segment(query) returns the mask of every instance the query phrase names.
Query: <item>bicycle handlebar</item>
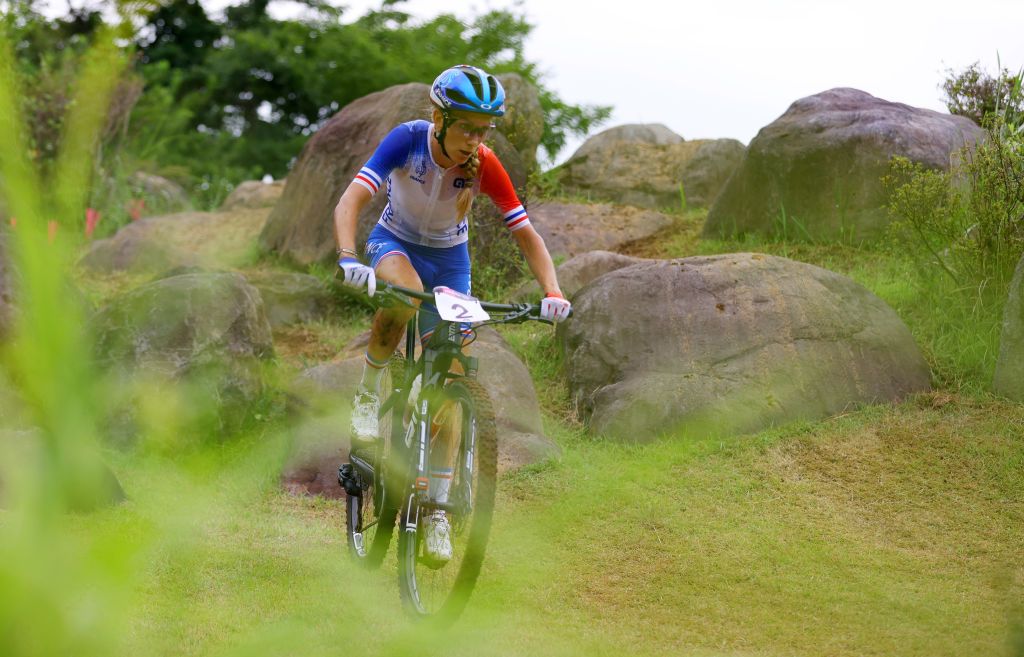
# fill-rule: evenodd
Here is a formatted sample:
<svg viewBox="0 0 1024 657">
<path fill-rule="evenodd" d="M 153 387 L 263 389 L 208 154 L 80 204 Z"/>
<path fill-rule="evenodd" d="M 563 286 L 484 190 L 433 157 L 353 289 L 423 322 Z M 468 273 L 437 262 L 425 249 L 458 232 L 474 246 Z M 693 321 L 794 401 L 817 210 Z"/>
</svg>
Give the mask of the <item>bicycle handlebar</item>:
<svg viewBox="0 0 1024 657">
<path fill-rule="evenodd" d="M 539 317 L 540 304 L 529 304 L 525 303 L 513 304 L 505 304 L 480 301 L 481 307 L 486 311 L 500 313 L 512 313 L 523 319 L 531 319 L 551 324 L 555 322 Z M 393 298 L 401 295 L 429 302 L 434 301 L 434 293 L 407 288 L 383 281 L 379 281 L 375 296 L 384 294 Z M 573 312 L 571 307 L 568 317 L 572 316 Z"/>
</svg>

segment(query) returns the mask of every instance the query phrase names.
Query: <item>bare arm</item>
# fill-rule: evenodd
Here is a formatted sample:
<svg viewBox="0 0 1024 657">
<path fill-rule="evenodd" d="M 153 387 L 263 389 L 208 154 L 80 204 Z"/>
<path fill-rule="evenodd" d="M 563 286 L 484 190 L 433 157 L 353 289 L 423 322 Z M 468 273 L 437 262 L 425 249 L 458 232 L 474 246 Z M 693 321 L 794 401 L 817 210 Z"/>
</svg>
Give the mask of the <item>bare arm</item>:
<svg viewBox="0 0 1024 657">
<path fill-rule="evenodd" d="M 531 270 L 545 294 L 552 293 L 562 296 L 557 280 L 555 269 L 550 255 L 542 238 L 530 224 L 520 229 L 512 232 Z"/>
<path fill-rule="evenodd" d="M 341 197 L 333 213 L 336 245 L 340 248 L 357 251 L 355 244 L 358 218 L 360 213 L 372 197 L 371 192 L 361 185 L 351 182 Z"/>
</svg>

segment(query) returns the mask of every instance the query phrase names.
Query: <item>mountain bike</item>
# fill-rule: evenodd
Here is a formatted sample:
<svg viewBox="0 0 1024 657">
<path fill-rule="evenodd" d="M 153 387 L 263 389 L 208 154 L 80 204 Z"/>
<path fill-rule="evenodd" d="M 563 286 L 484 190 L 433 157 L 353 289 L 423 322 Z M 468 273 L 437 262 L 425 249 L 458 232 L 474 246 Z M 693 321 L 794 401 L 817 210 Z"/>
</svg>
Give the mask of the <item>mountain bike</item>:
<svg viewBox="0 0 1024 657">
<path fill-rule="evenodd" d="M 489 534 L 496 490 L 497 434 L 492 403 L 484 387 L 477 381 L 478 359 L 462 352 L 480 326 L 540 320 L 540 305 L 489 303 L 440 287 L 429 293 L 380 282 L 373 302 L 382 307 L 403 304 L 414 308 L 413 299 L 434 302 L 442 319 L 416 358 L 416 315 L 407 326 L 404 354 L 396 354 L 382 376 L 378 437 L 371 446 L 351 450 L 349 462 L 339 467 L 339 483 L 346 491 L 346 527 L 348 550 L 356 561 L 372 569 L 383 563 L 398 522 L 398 575 L 402 606 L 414 616 L 452 622 L 462 611 L 479 575 Z M 441 565 L 428 559 L 424 547 L 424 522 L 435 510 L 446 512 L 451 527 L 452 559 Z M 430 493 L 429 468 L 443 449 L 452 468 L 447 500 L 435 499 Z"/>
</svg>

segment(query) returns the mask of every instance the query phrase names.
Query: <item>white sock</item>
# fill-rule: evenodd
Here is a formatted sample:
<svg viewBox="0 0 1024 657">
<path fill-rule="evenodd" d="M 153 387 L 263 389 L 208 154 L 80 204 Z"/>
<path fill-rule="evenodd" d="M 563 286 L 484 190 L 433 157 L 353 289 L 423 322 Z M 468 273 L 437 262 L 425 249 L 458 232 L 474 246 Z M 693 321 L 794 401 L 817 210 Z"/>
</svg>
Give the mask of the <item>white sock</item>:
<svg viewBox="0 0 1024 657">
<path fill-rule="evenodd" d="M 447 503 L 451 486 L 453 473 L 452 469 L 432 469 L 430 473 L 429 482 L 429 495 L 432 500 L 441 503 Z"/>
<path fill-rule="evenodd" d="M 379 393 L 379 383 L 384 370 L 389 361 L 386 360 L 382 362 L 374 360 L 367 353 L 364 360 L 364 367 L 361 379 L 359 385 L 364 389 Z"/>
</svg>

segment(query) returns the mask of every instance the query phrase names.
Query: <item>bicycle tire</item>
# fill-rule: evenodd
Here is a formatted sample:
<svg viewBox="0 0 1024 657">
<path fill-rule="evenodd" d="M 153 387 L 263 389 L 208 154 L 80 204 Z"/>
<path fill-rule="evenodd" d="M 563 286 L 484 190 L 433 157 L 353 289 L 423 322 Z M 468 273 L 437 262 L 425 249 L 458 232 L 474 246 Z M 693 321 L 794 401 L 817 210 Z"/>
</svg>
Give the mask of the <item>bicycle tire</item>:
<svg viewBox="0 0 1024 657">
<path fill-rule="evenodd" d="M 456 403 L 462 412 L 450 414 L 459 424 L 460 440 L 450 500 L 463 495 L 472 497 L 469 517 L 452 518 L 453 559 L 440 568 L 432 568 L 421 558 L 423 534 L 417 521 L 421 514 L 414 493 L 407 493 L 403 500 L 401 525 L 398 544 L 399 586 L 403 607 L 414 617 L 431 619 L 441 624 L 451 623 L 461 615 L 479 576 L 489 536 L 496 492 L 497 432 L 491 400 L 481 384 L 473 379 L 457 379 L 443 389 L 443 399 L 436 405 L 439 410 L 445 402 Z M 467 489 L 466 477 L 461 476 L 471 433 L 474 438 L 473 473 Z"/>
<path fill-rule="evenodd" d="M 402 427 L 404 407 L 395 406 L 379 419 L 378 436 L 371 458 L 374 468 L 374 476 L 370 482 L 360 477 L 361 496 L 346 496 L 346 534 L 349 553 L 356 562 L 369 569 L 378 569 L 386 555 L 391 542 L 398 513 L 398 496 L 383 483 L 393 476 L 389 467 L 392 446 L 395 439 L 395 427 Z M 405 360 L 396 356 L 381 375 L 380 389 L 390 395 L 396 386 L 403 382 Z"/>
</svg>

